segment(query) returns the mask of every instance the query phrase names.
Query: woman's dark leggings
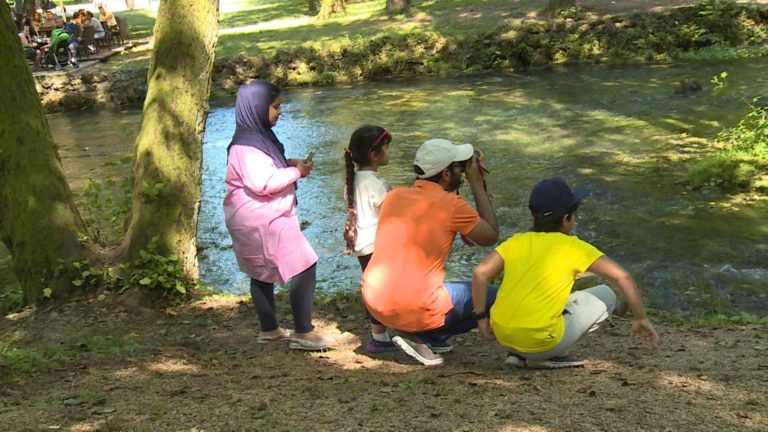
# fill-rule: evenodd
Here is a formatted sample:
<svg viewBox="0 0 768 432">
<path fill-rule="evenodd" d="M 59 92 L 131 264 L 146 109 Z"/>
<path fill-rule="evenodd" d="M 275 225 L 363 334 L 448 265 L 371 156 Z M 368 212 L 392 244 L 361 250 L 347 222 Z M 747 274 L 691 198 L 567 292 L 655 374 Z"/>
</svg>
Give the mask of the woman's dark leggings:
<svg viewBox="0 0 768 432">
<path fill-rule="evenodd" d="M 311 317 L 316 281 L 316 263 L 312 266 L 290 279 L 289 283 L 291 307 L 294 320 L 294 332 L 299 333 L 311 332 L 314 328 L 311 321 Z M 278 328 L 275 310 L 274 289 L 273 283 L 259 281 L 251 278 L 250 288 L 252 297 L 259 319 L 262 331 L 272 331 Z"/>
</svg>

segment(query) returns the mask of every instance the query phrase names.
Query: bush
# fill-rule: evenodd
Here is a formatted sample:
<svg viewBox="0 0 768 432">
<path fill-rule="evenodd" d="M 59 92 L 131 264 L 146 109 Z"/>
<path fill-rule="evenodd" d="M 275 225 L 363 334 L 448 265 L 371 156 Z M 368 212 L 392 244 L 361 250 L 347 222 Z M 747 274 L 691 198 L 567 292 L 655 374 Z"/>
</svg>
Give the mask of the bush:
<svg viewBox="0 0 768 432">
<path fill-rule="evenodd" d="M 751 106 L 749 111 L 739 122 L 735 127 L 723 131 L 718 135 L 717 140 L 722 145 L 722 149 L 716 153 L 703 158 L 695 163 L 688 172 L 688 182 L 692 187 L 717 186 L 764 190 L 768 173 L 768 105 L 763 104 L 756 98 Z"/>
</svg>

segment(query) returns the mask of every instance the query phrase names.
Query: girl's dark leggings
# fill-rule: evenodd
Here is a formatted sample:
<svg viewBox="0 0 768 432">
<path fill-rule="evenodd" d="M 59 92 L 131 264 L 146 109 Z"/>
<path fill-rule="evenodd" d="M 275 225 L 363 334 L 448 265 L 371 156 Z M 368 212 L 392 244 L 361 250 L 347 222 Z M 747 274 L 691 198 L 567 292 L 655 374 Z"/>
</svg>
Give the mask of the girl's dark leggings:
<svg viewBox="0 0 768 432">
<path fill-rule="evenodd" d="M 290 300 L 294 322 L 294 332 L 299 333 L 311 332 L 314 328 L 311 322 L 311 317 L 316 281 L 316 264 L 313 265 L 289 280 Z M 275 310 L 274 289 L 274 283 L 264 282 L 251 278 L 250 288 L 254 306 L 258 315 L 262 331 L 272 331 L 278 328 Z"/>
<path fill-rule="evenodd" d="M 372 254 L 366 255 L 357 257 L 361 267 L 361 271 L 364 272 L 372 256 Z M 371 324 L 382 325 L 381 323 L 372 316 L 365 305 L 363 306 L 365 313 Z"/>
</svg>

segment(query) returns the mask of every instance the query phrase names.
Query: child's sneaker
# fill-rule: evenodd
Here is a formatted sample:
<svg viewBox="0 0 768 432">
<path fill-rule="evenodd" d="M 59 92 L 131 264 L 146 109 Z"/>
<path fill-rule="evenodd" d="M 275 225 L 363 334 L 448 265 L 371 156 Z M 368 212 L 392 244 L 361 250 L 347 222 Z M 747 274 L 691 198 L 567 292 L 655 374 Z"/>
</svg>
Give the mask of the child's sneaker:
<svg viewBox="0 0 768 432">
<path fill-rule="evenodd" d="M 586 362 L 578 358 L 568 355 L 563 356 L 558 356 L 545 360 L 540 361 L 526 360 L 526 366 L 530 368 L 541 368 L 550 369 L 554 368 L 577 367 L 583 366 Z"/>
<path fill-rule="evenodd" d="M 397 351 L 397 347 L 390 341 L 379 341 L 372 338 L 365 343 L 364 347 L 367 352 L 371 353 L 375 353 L 392 352 Z"/>
<path fill-rule="evenodd" d="M 507 356 L 505 363 L 506 364 L 520 368 L 525 368 L 526 366 L 526 359 L 519 355 L 514 353 L 510 352 Z"/>
</svg>

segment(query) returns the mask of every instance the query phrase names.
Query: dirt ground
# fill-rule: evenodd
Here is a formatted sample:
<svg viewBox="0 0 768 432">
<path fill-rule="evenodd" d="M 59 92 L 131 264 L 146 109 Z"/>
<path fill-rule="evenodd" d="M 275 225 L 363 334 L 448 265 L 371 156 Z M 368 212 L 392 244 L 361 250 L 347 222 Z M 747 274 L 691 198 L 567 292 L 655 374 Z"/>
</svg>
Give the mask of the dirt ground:
<svg viewBox="0 0 768 432">
<path fill-rule="evenodd" d="M 21 350 L 15 365 L 30 365 L 31 372 L 0 376 L 0 431 L 70 430 L 75 431 L 498 431 L 561 432 L 628 431 L 768 431 L 768 334 L 766 326 L 701 327 L 656 320 L 662 340 L 660 348 L 649 352 L 627 337 L 629 325 L 625 318 L 616 317 L 573 352 L 589 362 L 583 368 L 552 370 L 517 369 L 504 365 L 504 349 L 471 333 L 453 339 L 455 347 L 441 367 L 424 368 L 402 353 L 370 355 L 360 348 L 368 332 L 359 304 L 334 303 L 317 306 L 315 323 L 319 330 L 336 338 L 336 350 L 320 353 L 290 351 L 285 341 L 257 344 L 257 323 L 251 307 L 240 298 L 215 296 L 163 312 L 128 306 L 107 296 L 46 310 L 27 310 L 0 320 L 0 351 Z M 692 4 L 688 1 L 584 1 L 580 3 L 601 13 L 617 13 Z M 280 300 L 282 324 L 291 328 L 285 298 Z M 0 375 L 11 372 L 0 363 Z"/>
<path fill-rule="evenodd" d="M 517 369 L 503 364 L 504 350 L 472 333 L 456 338 L 443 366 L 426 369 L 401 352 L 372 355 L 360 348 L 368 332 L 358 304 L 335 303 L 317 306 L 315 323 L 321 331 L 336 337 L 337 349 L 319 354 L 291 351 L 285 341 L 258 344 L 255 314 L 241 298 L 216 296 L 162 312 L 139 308 L 127 310 L 108 299 L 83 300 L 50 311 L 26 311 L 0 321 L 0 340 L 13 342 L 13 347 L 59 355 L 37 372 L 0 385 L 0 431 L 70 430 L 75 431 L 379 431 L 768 431 L 768 338 L 765 326 L 739 326 L 707 328 L 656 321 L 663 342 L 658 350 L 646 351 L 627 337 L 628 320 L 616 317 L 573 352 L 589 361 L 584 368 L 553 370 Z M 278 299 L 283 325 L 289 327 L 286 298 Z"/>
</svg>

